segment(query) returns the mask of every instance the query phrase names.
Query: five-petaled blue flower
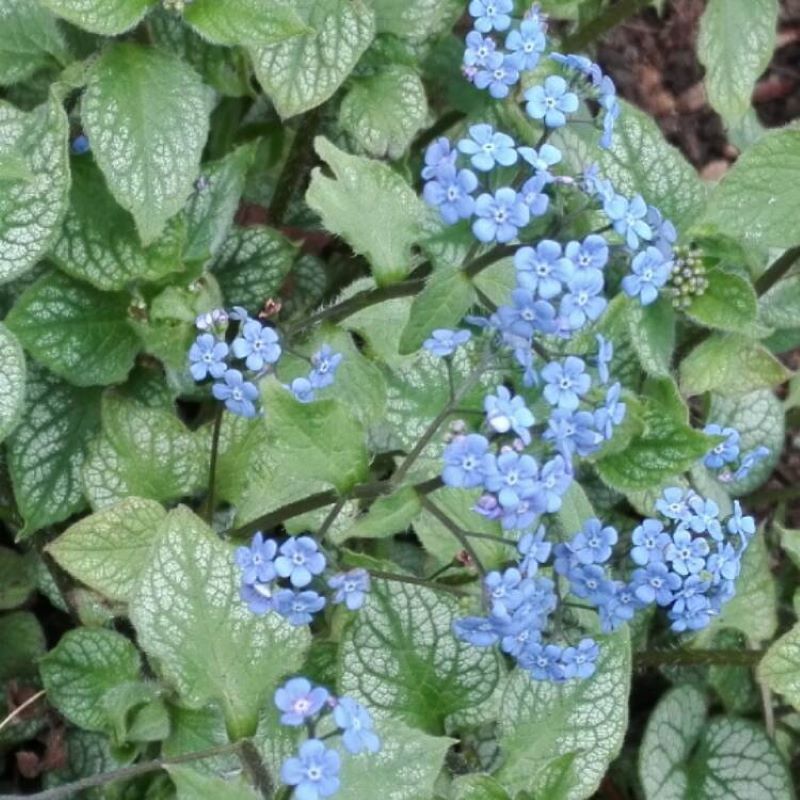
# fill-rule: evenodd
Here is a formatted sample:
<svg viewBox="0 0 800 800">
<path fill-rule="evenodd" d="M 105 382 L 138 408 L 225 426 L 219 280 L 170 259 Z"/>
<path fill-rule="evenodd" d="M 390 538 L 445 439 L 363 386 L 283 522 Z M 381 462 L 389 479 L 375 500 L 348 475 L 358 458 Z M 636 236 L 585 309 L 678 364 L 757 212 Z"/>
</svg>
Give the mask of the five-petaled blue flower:
<svg viewBox="0 0 800 800">
<path fill-rule="evenodd" d="M 484 404 L 487 424 L 495 431 L 502 434 L 513 430 L 526 446 L 531 443 L 531 435 L 528 429 L 536 422 L 534 416 L 526 406 L 524 398 L 518 395 L 512 396 L 511 392 L 504 386 L 499 386 L 494 394 L 485 395 Z"/>
<path fill-rule="evenodd" d="M 328 586 L 336 591 L 333 599 L 333 603 L 344 603 L 349 610 L 354 611 L 362 607 L 366 596 L 370 588 L 370 575 L 365 569 L 357 568 L 344 573 L 337 574 L 328 579 Z"/>
<path fill-rule="evenodd" d="M 454 166 L 458 153 L 452 149 L 450 140 L 445 137 L 440 137 L 436 139 L 427 147 L 424 158 L 425 164 L 421 173 L 424 180 L 429 180 L 434 179 L 442 168 L 449 166 Z"/>
<path fill-rule="evenodd" d="M 468 8 L 470 15 L 475 19 L 474 28 L 481 33 L 486 33 L 492 30 L 501 31 L 508 29 L 511 23 L 510 15 L 513 11 L 513 0 L 471 0 Z"/>
<path fill-rule="evenodd" d="M 313 388 L 318 389 L 324 388 L 331 385 L 334 381 L 336 372 L 342 359 L 342 353 L 334 352 L 329 345 L 323 344 L 319 351 L 312 355 L 311 360 L 312 369 L 308 377 L 310 383 Z"/>
<path fill-rule="evenodd" d="M 296 591 L 289 589 L 283 589 L 278 592 L 274 599 L 274 609 L 289 622 L 293 625 L 300 626 L 311 622 L 314 614 L 322 609 L 325 605 L 325 598 L 320 596 L 317 592 L 309 590 L 301 591 Z"/>
<path fill-rule="evenodd" d="M 513 139 L 505 133 L 495 132 L 493 126 L 486 124 L 476 124 L 469 127 L 469 138 L 461 139 L 458 143 L 458 150 L 469 156 L 472 164 L 476 169 L 486 172 L 491 171 L 496 165 L 505 166 L 511 166 L 517 162 L 517 152 Z"/>
<path fill-rule="evenodd" d="M 553 176 L 550 171 L 550 167 L 561 162 L 562 158 L 562 154 L 560 150 L 552 145 L 545 143 L 537 150 L 531 147 L 524 146 L 518 148 L 519 155 L 535 169 L 537 175 L 545 177 L 548 183 L 553 180 Z"/>
<path fill-rule="evenodd" d="M 478 179 L 473 172 L 466 169 L 456 170 L 456 166 L 446 165 L 440 168 L 434 180 L 427 181 L 423 189 L 423 198 L 430 205 L 438 208 L 443 220 L 449 224 L 453 224 L 459 220 L 468 218 L 472 215 L 474 208 L 474 199 L 471 193 L 478 187 Z"/>
<path fill-rule="evenodd" d="M 511 87 L 519 81 L 519 72 L 515 61 L 512 57 L 495 52 L 489 59 L 486 67 L 477 71 L 473 79 L 475 86 L 480 89 L 488 89 L 491 96 L 496 99 L 502 99 L 508 96 Z"/>
<path fill-rule="evenodd" d="M 630 250 L 637 250 L 640 245 L 640 240 L 651 241 L 653 234 L 652 229 L 646 221 L 648 213 L 648 207 L 641 196 L 637 195 L 629 199 L 619 194 L 615 194 L 604 201 L 604 210 L 612 224 L 615 231 L 624 238 Z"/>
<path fill-rule="evenodd" d="M 712 423 L 704 427 L 704 433 L 711 435 L 724 436 L 724 440 L 713 447 L 706 455 L 703 463 L 710 469 L 720 469 L 727 463 L 731 463 L 738 458 L 740 450 L 740 436 L 737 430 Z"/>
<path fill-rule="evenodd" d="M 242 579 L 245 584 L 253 584 L 257 582 L 265 583 L 274 579 L 276 575 L 274 560 L 278 547 L 273 539 L 264 539 L 262 532 L 258 532 L 253 536 L 250 547 L 238 547 L 235 553 L 235 561 L 242 571 Z"/>
<path fill-rule="evenodd" d="M 290 679 L 284 686 L 278 688 L 274 695 L 274 703 L 282 713 L 280 720 L 282 724 L 290 726 L 299 726 L 304 724 L 307 719 L 316 715 L 323 707 L 329 698 L 329 693 L 324 687 L 315 687 L 304 677 Z"/>
<path fill-rule="evenodd" d="M 315 391 L 309 379 L 301 376 L 293 379 L 290 385 L 286 387 L 290 390 L 295 398 L 301 403 L 306 404 L 312 402 L 315 398 Z"/>
<path fill-rule="evenodd" d="M 552 128 L 560 127 L 566 124 L 566 114 L 574 113 L 578 109 L 579 103 L 577 95 L 569 91 L 567 83 L 561 76 L 553 75 L 547 77 L 543 85 L 537 85 L 527 90 L 524 95 L 527 102 L 526 111 L 531 118 L 538 120 L 543 120 L 546 126 Z"/>
<path fill-rule="evenodd" d="M 496 53 L 496 42 L 489 36 L 484 36 L 478 30 L 473 30 L 467 36 L 465 41 L 467 46 L 464 55 L 463 61 L 465 66 L 470 67 L 486 67 L 488 64 L 492 55 Z M 423 178 L 427 177 L 423 172 Z"/>
<path fill-rule="evenodd" d="M 190 371 L 195 381 L 200 381 L 209 376 L 213 378 L 220 378 L 226 372 L 227 365 L 225 360 L 228 354 L 228 347 L 226 343 L 217 339 L 211 333 L 204 333 L 198 336 L 190 348 L 188 355 L 190 363 Z"/>
<path fill-rule="evenodd" d="M 591 378 L 585 370 L 586 366 L 583 360 L 574 356 L 568 356 L 563 363 L 557 362 L 551 362 L 542 369 L 541 375 L 546 383 L 543 394 L 546 400 L 552 405 L 568 411 L 577 409 L 581 397 L 589 390 L 591 383 Z"/>
<path fill-rule="evenodd" d="M 212 393 L 215 398 L 224 402 L 229 411 L 246 418 L 252 418 L 256 416 L 255 402 L 259 396 L 258 389 L 253 383 L 244 380 L 242 373 L 235 369 L 229 369 L 224 373 L 223 382 L 218 382 L 212 385 Z"/>
<path fill-rule="evenodd" d="M 631 265 L 632 273 L 623 277 L 622 288 L 629 297 L 639 297 L 641 305 L 649 305 L 657 299 L 660 288 L 666 284 L 672 268 L 672 263 L 665 260 L 664 256 L 657 248 L 650 246 L 635 256 Z"/>
<path fill-rule="evenodd" d="M 298 756 L 288 758 L 282 765 L 280 775 L 284 784 L 296 787 L 294 794 L 295 800 L 316 800 L 332 796 L 338 791 L 340 784 L 339 775 L 341 763 L 339 753 L 332 749 L 327 749 L 319 739 L 309 739 L 302 744 Z"/>
<path fill-rule="evenodd" d="M 423 343 L 423 347 L 434 355 L 441 358 L 450 356 L 455 352 L 457 348 L 465 344 L 471 337 L 470 331 L 464 330 L 435 329 L 427 340 Z"/>
<path fill-rule="evenodd" d="M 346 749 L 353 754 L 358 754 L 365 751 L 372 753 L 378 752 L 381 746 L 379 738 L 373 729 L 373 722 L 369 713 L 363 706 L 353 699 L 348 697 L 340 697 L 334 709 L 334 720 L 336 724 L 343 732 L 342 741 Z"/>
<path fill-rule="evenodd" d="M 256 320 L 249 320 L 245 321 L 239 334 L 234 340 L 231 348 L 234 355 L 238 358 L 244 359 L 248 370 L 259 371 L 269 364 L 277 363 L 281 353 L 281 348 L 278 342 L 278 336 L 275 330 L 268 326 L 263 326 Z"/>
<path fill-rule="evenodd" d="M 507 35 L 505 45 L 516 65 L 518 70 L 530 70 L 535 68 L 546 45 L 546 37 L 540 21 L 536 19 L 526 19 L 521 22 L 518 29 L 512 30 Z"/>
<path fill-rule="evenodd" d="M 518 283 L 521 288 L 537 293 L 540 298 L 547 300 L 554 298 L 560 293 L 572 274 L 573 268 L 571 261 L 563 256 L 561 245 L 553 240 L 543 239 L 534 247 L 524 246 L 517 250 L 514 257 Z"/>
<path fill-rule="evenodd" d="M 483 466 L 483 460 L 488 451 L 489 445 L 488 440 L 479 434 L 472 433 L 455 438 L 445 449 L 443 457 L 445 465 L 442 475 L 443 482 L 448 486 L 459 488 L 472 488 L 482 485 L 484 479 Z"/>
<path fill-rule="evenodd" d="M 320 552 L 317 542 L 309 536 L 301 536 L 287 539 L 281 546 L 279 551 L 280 555 L 275 559 L 275 570 L 280 577 L 288 578 L 294 587 L 301 588 L 311 583 L 313 576 L 321 574 L 325 568 L 326 562 L 325 556 Z"/>
<path fill-rule="evenodd" d="M 502 187 L 496 191 L 494 195 L 483 193 L 477 199 L 475 205 L 475 211 L 477 218 L 473 223 L 472 230 L 478 240 L 485 243 L 496 241 L 501 244 L 510 242 L 517 236 L 518 230 L 528 224 L 530 220 L 530 210 L 523 197 L 510 187 Z"/>
</svg>

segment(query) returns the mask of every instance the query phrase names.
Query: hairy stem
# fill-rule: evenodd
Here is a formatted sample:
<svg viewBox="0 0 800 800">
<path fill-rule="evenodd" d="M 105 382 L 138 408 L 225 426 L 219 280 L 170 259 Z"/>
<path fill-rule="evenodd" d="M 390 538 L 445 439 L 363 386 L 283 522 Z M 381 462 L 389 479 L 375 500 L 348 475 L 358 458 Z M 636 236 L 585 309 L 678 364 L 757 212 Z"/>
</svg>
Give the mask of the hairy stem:
<svg viewBox="0 0 800 800">
<path fill-rule="evenodd" d="M 773 262 L 755 282 L 755 288 L 758 295 L 760 296 L 764 294 L 782 278 L 800 258 L 800 245 L 789 249 Z"/>
<path fill-rule="evenodd" d="M 765 652 L 759 650 L 705 649 L 678 649 L 676 650 L 652 650 L 642 651 L 635 654 L 635 660 L 636 666 L 644 668 L 663 666 L 691 666 L 718 665 L 752 667 L 759 663 Z"/>
<path fill-rule="evenodd" d="M 369 569 L 368 572 L 372 577 L 389 581 L 392 581 L 427 587 L 433 590 L 465 597 L 468 593 L 453 586 L 446 584 L 439 583 L 429 579 L 378 570 Z"/>
<path fill-rule="evenodd" d="M 215 509 L 216 473 L 217 469 L 219 445 L 223 414 L 223 404 L 218 404 L 214 420 L 212 438 L 209 470 L 208 483 L 208 491 L 205 504 L 205 518 L 209 525 L 212 523 Z"/>
<path fill-rule="evenodd" d="M 251 740 L 243 738 L 238 754 L 244 768 L 252 784 L 261 794 L 264 800 L 273 800 L 275 789 L 273 778 L 260 753 Z"/>
</svg>

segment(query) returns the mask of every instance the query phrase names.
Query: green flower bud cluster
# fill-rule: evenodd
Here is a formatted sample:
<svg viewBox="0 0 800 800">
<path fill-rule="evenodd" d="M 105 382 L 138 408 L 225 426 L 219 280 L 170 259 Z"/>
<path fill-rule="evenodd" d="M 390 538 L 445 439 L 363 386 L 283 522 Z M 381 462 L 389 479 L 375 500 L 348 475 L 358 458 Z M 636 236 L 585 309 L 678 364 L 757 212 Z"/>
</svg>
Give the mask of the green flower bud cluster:
<svg viewBox="0 0 800 800">
<path fill-rule="evenodd" d="M 701 253 L 698 249 L 685 246 L 677 246 L 674 250 L 675 255 L 673 268 L 668 282 L 672 299 L 673 306 L 678 310 L 687 310 L 694 298 L 703 295 L 708 287 L 708 280 L 706 276 L 706 267 Z"/>
</svg>

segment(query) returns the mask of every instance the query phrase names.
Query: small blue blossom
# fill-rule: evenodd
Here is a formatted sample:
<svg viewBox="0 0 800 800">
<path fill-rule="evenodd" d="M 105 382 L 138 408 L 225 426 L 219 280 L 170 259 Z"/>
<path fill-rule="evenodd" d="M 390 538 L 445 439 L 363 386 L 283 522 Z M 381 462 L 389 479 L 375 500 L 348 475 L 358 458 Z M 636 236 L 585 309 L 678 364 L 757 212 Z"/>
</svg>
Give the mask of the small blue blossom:
<svg viewBox="0 0 800 800">
<path fill-rule="evenodd" d="M 210 333 L 201 333 L 189 349 L 188 357 L 190 362 L 190 371 L 195 381 L 201 381 L 208 377 L 221 378 L 227 369 L 226 358 L 228 354 L 228 345 L 224 342 L 219 340 Z"/>
<path fill-rule="evenodd" d="M 512 431 L 518 435 L 524 444 L 530 444 L 531 440 L 529 429 L 535 422 L 534 416 L 526 406 L 524 398 L 518 395 L 512 396 L 510 391 L 504 386 L 499 386 L 494 394 L 487 394 L 484 400 L 484 407 L 487 423 L 495 432 L 503 434 Z"/>
<path fill-rule="evenodd" d="M 505 45 L 514 60 L 518 70 L 531 70 L 536 67 L 546 46 L 546 39 L 542 24 L 538 19 L 524 19 L 518 29 L 510 31 L 506 38 Z"/>
<path fill-rule="evenodd" d="M 218 308 L 210 311 L 199 314 L 195 320 L 195 327 L 201 332 L 214 331 L 222 333 L 226 329 L 229 319 L 228 313 L 223 308 Z"/>
<path fill-rule="evenodd" d="M 289 757 L 282 765 L 280 775 L 282 782 L 295 788 L 294 796 L 296 800 L 315 800 L 332 796 L 338 791 L 340 784 L 339 775 L 341 763 L 338 752 L 332 749 L 327 749 L 319 739 L 308 739 L 301 745 L 298 757 Z"/>
<path fill-rule="evenodd" d="M 534 642 L 522 654 L 519 660 L 520 666 L 530 671 L 533 678 L 537 680 L 561 682 L 565 679 L 564 669 L 562 663 L 562 648 L 554 644 L 543 644 L 539 642 Z"/>
<path fill-rule="evenodd" d="M 603 207 L 616 232 L 623 237 L 631 250 L 637 250 L 640 245 L 640 240 L 651 241 L 653 234 L 652 230 L 645 220 L 648 213 L 648 208 L 642 197 L 637 195 L 630 199 L 618 194 L 605 200 Z"/>
<path fill-rule="evenodd" d="M 427 181 L 423 189 L 423 198 L 429 205 L 438 208 L 443 220 L 448 224 L 454 224 L 460 219 L 466 219 L 472 216 L 474 209 L 474 199 L 471 193 L 477 188 L 478 182 L 477 178 L 473 172 L 466 169 L 456 170 L 455 166 L 447 165 L 440 168 L 434 180 Z"/>
<path fill-rule="evenodd" d="M 599 656 L 599 647 L 596 641 L 588 637 L 581 640 L 576 647 L 566 647 L 561 654 L 561 660 L 565 679 L 586 679 L 592 676 L 596 669 L 596 663 Z"/>
<path fill-rule="evenodd" d="M 713 538 L 720 541 L 723 537 L 721 525 L 719 519 L 719 508 L 713 500 L 697 496 L 689 500 L 689 505 L 692 513 L 688 520 L 688 526 L 695 533 L 707 533 Z"/>
<path fill-rule="evenodd" d="M 650 561 L 645 568 L 639 568 L 634 571 L 632 581 L 632 589 L 637 599 L 644 604 L 656 603 L 660 606 L 666 606 L 673 602 L 677 590 L 681 588 L 682 582 L 680 576 L 670 570 L 665 562 L 657 561 Z"/>
<path fill-rule="evenodd" d="M 314 575 L 322 574 L 326 564 L 325 556 L 320 552 L 317 542 L 309 536 L 301 536 L 287 539 L 280 547 L 279 551 L 280 555 L 275 559 L 275 570 L 280 577 L 288 578 L 293 586 L 297 588 L 305 587 L 311 582 Z"/>
<path fill-rule="evenodd" d="M 497 494 L 500 505 L 504 508 L 515 508 L 527 496 L 531 495 L 536 490 L 535 482 L 538 476 L 538 466 L 536 461 L 531 455 L 525 454 L 521 455 L 512 451 L 506 451 L 496 457 L 491 454 L 486 455 L 483 462 L 484 484 L 488 490 Z"/>
<path fill-rule="evenodd" d="M 312 402 L 315 398 L 315 391 L 309 379 L 305 377 L 299 377 L 292 380 L 291 384 L 286 387 L 300 403 L 306 404 Z"/>
<path fill-rule="evenodd" d="M 312 355 L 311 360 L 312 369 L 308 376 L 311 386 L 315 389 L 321 389 L 333 384 L 336 372 L 342 359 L 342 353 L 334 352 L 329 345 L 323 344 L 319 351 Z"/>
<path fill-rule="evenodd" d="M 463 62 L 465 66 L 478 68 L 485 67 L 489 64 L 491 57 L 496 53 L 496 42 L 492 37 L 482 35 L 478 30 L 472 30 L 466 37 L 466 48 L 464 54 Z"/>
<path fill-rule="evenodd" d="M 598 372 L 601 384 L 607 384 L 610 378 L 609 366 L 613 358 L 614 349 L 612 341 L 608 340 L 601 334 L 596 334 L 596 340 L 598 345 L 597 364 Z"/>
<path fill-rule="evenodd" d="M 533 576 L 537 573 L 539 565 L 546 563 L 550 557 L 552 549 L 552 543 L 545 540 L 546 532 L 544 526 L 540 526 L 534 533 L 529 532 L 524 534 L 517 543 L 517 548 L 521 558 L 519 568 L 522 574 L 527 577 Z"/>
<path fill-rule="evenodd" d="M 301 591 L 296 591 L 289 589 L 283 589 L 276 594 L 274 601 L 274 609 L 289 622 L 293 625 L 300 626 L 311 622 L 314 614 L 322 609 L 325 605 L 325 598 L 320 596 L 317 592 L 309 590 Z"/>
<path fill-rule="evenodd" d="M 559 312 L 571 329 L 578 330 L 585 325 L 587 321 L 596 321 L 608 305 L 603 295 L 604 283 L 602 273 L 596 270 L 583 270 L 574 274 L 567 282 L 568 292 L 562 297 Z"/>
<path fill-rule="evenodd" d="M 357 754 L 364 752 L 377 753 L 381 746 L 380 740 L 373 730 L 373 722 L 369 713 L 360 703 L 348 697 L 340 697 L 334 709 L 334 720 L 336 724 L 343 732 L 342 741 L 346 749 L 352 754 Z"/>
<path fill-rule="evenodd" d="M 734 480 L 743 480 L 750 472 L 756 464 L 768 456 L 770 452 L 769 449 L 763 446 L 759 446 L 749 453 L 745 454 L 734 476 Z"/>
<path fill-rule="evenodd" d="M 443 482 L 448 486 L 458 488 L 474 488 L 483 484 L 484 478 L 483 463 L 490 444 L 486 438 L 478 434 L 469 434 L 455 438 L 445 449 L 443 457 L 445 465 L 442 475 Z"/>
<path fill-rule="evenodd" d="M 678 632 L 701 630 L 709 624 L 711 617 L 711 606 L 708 598 L 702 595 L 696 595 L 690 598 L 678 598 L 670 609 L 668 615 L 672 622 L 671 627 L 673 631 Z"/>
<path fill-rule="evenodd" d="M 578 562 L 582 564 L 603 564 L 611 557 L 613 545 L 618 541 L 618 532 L 611 526 L 604 526 L 598 518 L 591 518 L 586 520 L 581 531 L 572 539 L 570 546 Z"/>
<path fill-rule="evenodd" d="M 608 590 L 601 598 L 597 605 L 601 624 L 601 630 L 606 633 L 610 633 L 616 630 L 622 625 L 631 620 L 640 604 L 629 585 L 621 581 L 609 582 L 610 586 Z"/>
<path fill-rule="evenodd" d="M 504 187 L 497 190 L 494 195 L 485 192 L 479 196 L 475 203 L 475 213 L 478 218 L 473 222 L 472 229 L 473 233 L 478 240 L 484 243 L 495 241 L 502 244 L 510 242 L 517 236 L 519 228 L 526 226 L 530 219 L 530 211 L 523 198 L 512 187 Z"/>
<path fill-rule="evenodd" d="M 659 521 L 654 519 L 646 519 L 634 529 L 632 536 L 633 547 L 630 552 L 630 556 L 635 563 L 643 566 L 653 562 L 660 562 L 664 560 L 664 554 L 666 549 L 672 541 L 670 535 L 665 532 L 663 524 Z"/>
<path fill-rule="evenodd" d="M 492 605 L 493 613 L 508 613 L 519 606 L 523 598 L 522 592 L 519 587 L 523 577 L 517 568 L 509 568 L 503 572 L 495 571 L 489 572 L 484 579 L 484 589 Z"/>
<path fill-rule="evenodd" d="M 541 470 L 539 480 L 541 488 L 544 494 L 545 510 L 549 513 L 556 513 L 562 507 L 562 499 L 572 482 L 573 476 L 569 465 L 562 455 L 557 455 L 544 464 Z"/>
<path fill-rule="evenodd" d="M 468 8 L 470 15 L 475 19 L 474 28 L 481 33 L 487 33 L 492 30 L 501 31 L 507 30 L 511 23 L 510 15 L 513 11 L 513 0 L 471 0 Z"/>
<path fill-rule="evenodd" d="M 253 584 L 257 582 L 266 583 L 275 579 L 276 575 L 274 560 L 278 547 L 273 539 L 264 539 L 262 532 L 258 532 L 253 536 L 250 547 L 238 547 L 235 553 L 235 562 L 242 571 L 242 579 L 245 584 Z"/>
<path fill-rule="evenodd" d="M 543 191 L 547 184 L 547 179 L 545 175 L 541 174 L 537 174 L 525 181 L 520 190 L 520 196 L 525 204 L 528 208 L 531 217 L 543 216 L 548 210 L 550 199 Z"/>
<path fill-rule="evenodd" d="M 255 403 L 259 395 L 258 389 L 253 383 L 244 380 L 243 374 L 239 370 L 229 369 L 224 373 L 223 382 L 218 382 L 212 385 L 212 394 L 217 400 L 224 401 L 227 408 L 231 412 L 246 418 L 252 418 L 256 416 L 256 410 Z"/>
<path fill-rule="evenodd" d="M 656 503 L 656 508 L 661 514 L 670 519 L 680 521 L 686 521 L 691 514 L 689 502 L 696 494 L 690 490 L 686 490 L 676 487 L 671 487 L 664 490 L 661 497 Z"/>
<path fill-rule="evenodd" d="M 562 161 L 562 154 L 560 150 L 551 144 L 545 143 L 537 150 L 531 147 L 524 146 L 518 148 L 519 155 L 535 169 L 536 175 L 544 177 L 548 183 L 554 179 L 549 169 Z"/>
<path fill-rule="evenodd" d="M 505 166 L 511 166 L 517 162 L 517 153 L 513 139 L 505 133 L 496 132 L 492 126 L 487 124 L 476 124 L 469 127 L 469 138 L 464 138 L 458 142 L 458 150 L 469 156 L 474 168 L 484 172 L 492 171 L 496 165 Z"/>
<path fill-rule="evenodd" d="M 489 618 L 483 617 L 465 617 L 453 621 L 453 631 L 455 636 L 461 640 L 478 647 L 487 647 L 497 643 L 499 639 L 499 635 L 494 621 Z"/>
<path fill-rule="evenodd" d="M 598 234 L 589 234 L 582 242 L 572 241 L 565 246 L 565 254 L 579 271 L 588 270 L 595 270 L 600 271 L 608 264 L 609 254 L 609 248 L 606 239 Z"/>
<path fill-rule="evenodd" d="M 427 340 L 423 343 L 423 347 L 434 355 L 441 358 L 450 356 L 455 352 L 457 348 L 464 345 L 471 337 L 470 331 L 464 330 L 435 329 Z"/>
<path fill-rule="evenodd" d="M 681 576 L 698 573 L 705 567 L 705 560 L 709 553 L 709 546 L 706 539 L 692 536 L 691 532 L 683 528 L 679 528 L 673 535 L 671 543 L 665 548 L 665 559 L 672 564 L 672 569 Z"/>
<path fill-rule="evenodd" d="M 234 356 L 244 360 L 248 369 L 256 372 L 262 370 L 266 365 L 276 363 L 280 357 L 281 351 L 276 331 L 272 327 L 262 326 L 257 320 L 247 320 L 243 325 L 239 334 L 234 340 L 231 347 Z"/>
<path fill-rule="evenodd" d="M 583 360 L 574 356 L 568 356 L 563 363 L 557 362 L 551 362 L 542 369 L 541 375 L 546 384 L 543 393 L 546 400 L 552 405 L 567 411 L 572 411 L 578 408 L 580 399 L 589 389 L 591 385 L 591 377 L 585 372 L 586 366 Z"/>
<path fill-rule="evenodd" d="M 474 85 L 479 89 L 488 89 L 491 96 L 496 99 L 502 99 L 508 96 L 511 87 L 519 81 L 519 73 L 516 60 L 507 55 L 495 52 L 489 59 L 486 67 L 477 71 L 473 78 Z"/>
<path fill-rule="evenodd" d="M 357 568 L 344 573 L 337 574 L 328 579 L 328 586 L 336 591 L 333 599 L 334 603 L 344 603 L 349 610 L 354 611 L 360 609 L 363 605 L 370 588 L 370 577 L 368 572 L 364 569 Z"/>
<path fill-rule="evenodd" d="M 452 149 L 451 142 L 445 137 L 439 137 L 429 144 L 426 150 L 424 159 L 425 163 L 421 174 L 424 180 L 431 180 L 436 178 L 442 168 L 454 166 L 458 155 L 457 151 Z"/>
<path fill-rule="evenodd" d="M 573 274 L 573 266 L 571 261 L 563 256 L 561 245 L 556 241 L 545 239 L 539 242 L 535 248 L 527 246 L 519 248 L 514 255 L 514 262 L 520 287 L 531 292 L 536 292 L 540 298 L 547 300 L 554 298 L 562 292 L 563 286 Z"/>
<path fill-rule="evenodd" d="M 740 502 L 737 500 L 734 501 L 734 512 L 727 522 L 727 529 L 732 534 L 738 534 L 745 543 L 755 534 L 755 522 L 753 517 L 743 514 Z"/>
<path fill-rule="evenodd" d="M 726 437 L 723 441 L 713 447 L 706 455 L 703 462 L 706 467 L 716 470 L 720 469 L 727 463 L 733 462 L 738 458 L 740 450 L 740 437 L 738 431 L 729 427 L 723 427 L 713 423 L 705 426 L 703 430 L 706 434 Z"/>
<path fill-rule="evenodd" d="M 274 610 L 275 606 L 272 583 L 266 583 L 256 582 L 251 584 L 244 583 L 240 588 L 240 597 L 247 605 L 250 611 L 255 614 L 260 616 L 268 613 Z"/>
<path fill-rule="evenodd" d="M 543 434 L 544 439 L 552 442 L 558 451 L 566 460 L 577 454 L 584 457 L 596 452 L 603 440 L 603 436 L 597 431 L 595 417 L 591 412 L 585 411 L 572 412 L 562 408 L 555 408 L 548 421 L 548 427 Z"/>
<path fill-rule="evenodd" d="M 626 404 L 620 400 L 621 388 L 621 384 L 618 382 L 608 388 L 603 404 L 595 410 L 594 415 L 595 425 L 606 440 L 612 439 L 614 427 L 620 425 L 625 417 L 627 409 Z"/>
<path fill-rule="evenodd" d="M 329 692 L 321 687 L 313 687 L 307 679 L 301 677 L 291 679 L 277 689 L 274 695 L 275 706 L 282 712 L 280 723 L 289 726 L 299 726 L 304 724 L 306 720 L 316 715 L 323 707 L 329 699 Z"/>
<path fill-rule="evenodd" d="M 524 95 L 527 102 L 526 107 L 526 112 L 532 119 L 543 120 L 546 127 L 557 128 L 566 124 L 566 114 L 574 113 L 578 109 L 579 103 L 577 95 L 568 90 L 567 82 L 560 76 L 552 75 L 546 78 L 543 85 L 535 86 L 527 90 Z"/>
<path fill-rule="evenodd" d="M 90 143 L 88 137 L 84 134 L 79 134 L 71 141 L 70 148 L 73 155 L 79 156 L 87 154 L 91 151 Z"/>
<path fill-rule="evenodd" d="M 666 262 L 663 255 L 656 247 L 647 247 L 647 249 L 637 254 L 634 258 L 632 264 L 632 273 L 624 277 L 622 283 L 622 288 L 629 297 L 638 297 L 643 305 L 649 305 L 657 299 L 660 288 L 666 284 L 672 268 L 671 262 Z"/>
</svg>

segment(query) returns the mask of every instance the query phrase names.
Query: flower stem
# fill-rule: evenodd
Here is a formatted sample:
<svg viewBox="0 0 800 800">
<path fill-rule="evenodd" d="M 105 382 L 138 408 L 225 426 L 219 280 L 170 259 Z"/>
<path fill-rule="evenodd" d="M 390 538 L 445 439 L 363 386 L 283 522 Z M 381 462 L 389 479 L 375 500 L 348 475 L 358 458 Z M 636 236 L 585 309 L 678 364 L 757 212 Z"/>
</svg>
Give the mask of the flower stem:
<svg viewBox="0 0 800 800">
<path fill-rule="evenodd" d="M 265 800 L 274 800 L 275 788 L 273 779 L 257 748 L 250 739 L 243 739 L 238 754 L 244 768 L 252 784 L 260 793 Z"/>
<path fill-rule="evenodd" d="M 460 596 L 466 596 L 468 593 L 448 584 L 438 583 L 429 579 L 414 576 L 388 572 L 380 570 L 368 569 L 369 574 L 374 578 L 421 586 L 437 591 L 443 592 Z"/>
<path fill-rule="evenodd" d="M 212 524 L 215 506 L 216 475 L 218 459 L 218 454 L 223 413 L 223 406 L 220 402 L 217 406 L 213 427 L 208 482 L 208 491 L 205 504 L 205 517 L 210 526 L 211 522 Z"/>
<path fill-rule="evenodd" d="M 479 573 L 485 577 L 486 571 L 466 533 L 435 504 L 426 497 L 421 497 L 421 506 L 432 515 L 458 540 L 462 547 L 469 555 Z"/>
</svg>

